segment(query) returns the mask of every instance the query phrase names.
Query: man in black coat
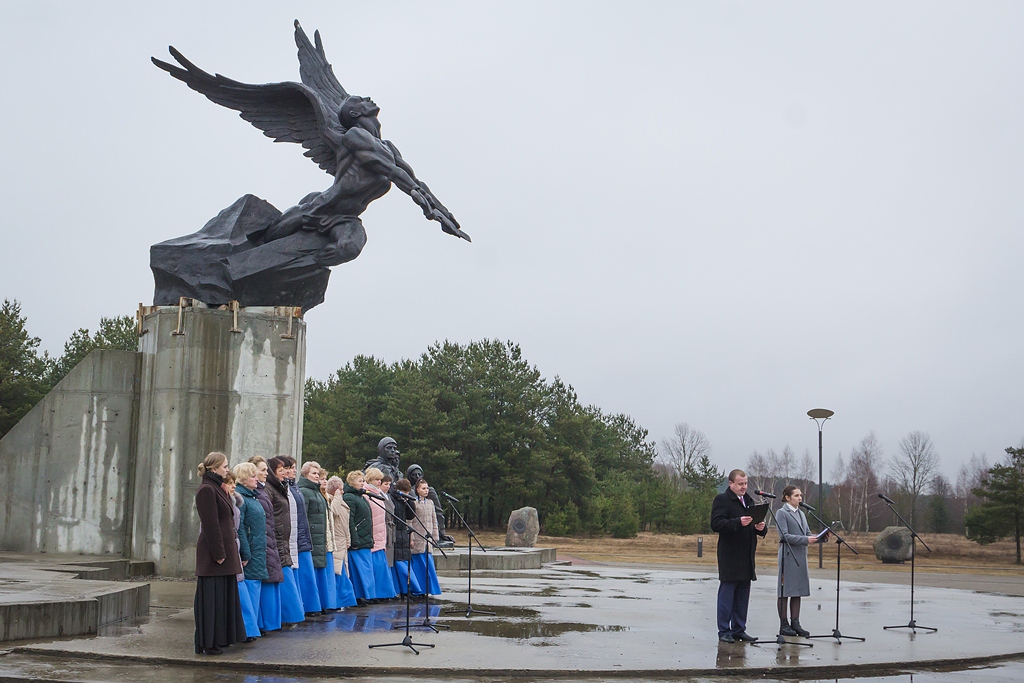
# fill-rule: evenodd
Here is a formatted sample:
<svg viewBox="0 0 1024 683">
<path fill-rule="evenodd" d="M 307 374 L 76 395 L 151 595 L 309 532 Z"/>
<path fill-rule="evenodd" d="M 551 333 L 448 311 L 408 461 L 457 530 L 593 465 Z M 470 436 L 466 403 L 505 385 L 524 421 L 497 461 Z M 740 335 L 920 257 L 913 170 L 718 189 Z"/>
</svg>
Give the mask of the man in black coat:
<svg viewBox="0 0 1024 683">
<path fill-rule="evenodd" d="M 764 537 L 767 533 L 767 527 L 764 521 L 754 525 L 749 510 L 755 503 L 747 493 L 747 475 L 742 470 L 736 469 L 729 473 L 729 488 L 714 498 L 711 513 L 711 529 L 719 535 L 717 549 L 720 583 L 717 606 L 718 635 L 721 641 L 730 643 L 738 641 L 752 642 L 757 639 L 748 635 L 745 630 L 751 582 L 756 579 L 755 566 L 755 554 L 758 536 Z"/>
</svg>

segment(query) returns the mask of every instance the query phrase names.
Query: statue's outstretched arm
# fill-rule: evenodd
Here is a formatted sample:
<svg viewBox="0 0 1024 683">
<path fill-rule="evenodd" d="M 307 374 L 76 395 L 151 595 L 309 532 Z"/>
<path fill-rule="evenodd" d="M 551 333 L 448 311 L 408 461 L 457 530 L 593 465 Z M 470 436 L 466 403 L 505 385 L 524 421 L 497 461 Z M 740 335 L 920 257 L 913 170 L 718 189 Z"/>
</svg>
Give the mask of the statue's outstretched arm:
<svg viewBox="0 0 1024 683">
<path fill-rule="evenodd" d="M 428 219 L 440 222 L 443 232 L 471 241 L 470 237 L 462 231 L 457 221 L 448 209 L 441 204 L 427 187 L 417 179 L 411 167 L 402 158 L 392 143 L 383 141 L 393 152 L 394 161 L 380 150 L 378 140 L 362 129 L 352 128 L 347 131 L 343 138 L 343 144 L 354 153 L 357 162 L 370 170 L 386 177 L 414 200 L 421 208 Z"/>
</svg>

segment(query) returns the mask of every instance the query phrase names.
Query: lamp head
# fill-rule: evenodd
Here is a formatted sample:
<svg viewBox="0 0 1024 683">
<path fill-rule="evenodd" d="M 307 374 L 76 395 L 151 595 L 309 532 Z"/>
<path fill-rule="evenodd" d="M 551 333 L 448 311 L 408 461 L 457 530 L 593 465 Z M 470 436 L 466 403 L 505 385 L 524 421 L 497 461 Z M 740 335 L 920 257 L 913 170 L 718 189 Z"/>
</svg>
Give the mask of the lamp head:
<svg viewBox="0 0 1024 683">
<path fill-rule="evenodd" d="M 834 411 L 822 408 L 815 408 L 817 409 L 812 409 L 807 412 L 808 416 L 813 419 L 827 419 L 834 415 Z"/>
</svg>

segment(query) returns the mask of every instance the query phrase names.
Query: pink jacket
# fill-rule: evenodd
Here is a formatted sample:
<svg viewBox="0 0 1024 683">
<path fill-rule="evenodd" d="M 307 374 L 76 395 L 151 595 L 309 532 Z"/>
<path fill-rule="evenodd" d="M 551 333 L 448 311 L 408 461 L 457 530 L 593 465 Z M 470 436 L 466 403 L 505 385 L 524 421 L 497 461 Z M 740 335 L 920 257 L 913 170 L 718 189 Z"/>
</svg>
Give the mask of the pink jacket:
<svg viewBox="0 0 1024 683">
<path fill-rule="evenodd" d="M 372 551 L 385 550 L 387 543 L 387 534 L 386 515 L 383 502 L 372 498 L 367 498 L 372 514 L 372 528 L 374 545 Z M 368 484 L 365 484 L 365 489 L 379 495 L 384 495 L 379 489 Z"/>
</svg>

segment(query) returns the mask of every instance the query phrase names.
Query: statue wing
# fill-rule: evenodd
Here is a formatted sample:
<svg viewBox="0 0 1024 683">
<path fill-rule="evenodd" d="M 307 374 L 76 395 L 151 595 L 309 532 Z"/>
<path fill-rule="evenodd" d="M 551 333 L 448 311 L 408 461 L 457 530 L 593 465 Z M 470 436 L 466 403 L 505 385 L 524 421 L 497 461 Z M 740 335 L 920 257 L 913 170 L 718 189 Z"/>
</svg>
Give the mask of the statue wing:
<svg viewBox="0 0 1024 683">
<path fill-rule="evenodd" d="M 307 150 L 304 154 L 330 175 L 334 175 L 337 169 L 337 145 L 334 141 L 341 132 L 341 125 L 329 111 L 316 91 L 302 84 L 290 82 L 256 85 L 241 83 L 218 74 L 212 75 L 195 66 L 173 47 L 169 47 L 169 52 L 181 66 L 174 65 L 152 58 L 154 64 L 213 102 L 239 112 L 240 117 L 250 123 L 276 142 L 292 142 L 300 144 Z"/>
<path fill-rule="evenodd" d="M 329 111 L 336 115 L 340 110 L 342 103 L 349 96 L 334 74 L 332 66 L 327 61 L 320 36 L 319 31 L 314 32 L 315 47 L 310 41 L 297 20 L 294 21 L 295 40 L 298 51 L 298 58 L 300 66 L 300 75 L 302 83 L 317 93 Z"/>
</svg>

